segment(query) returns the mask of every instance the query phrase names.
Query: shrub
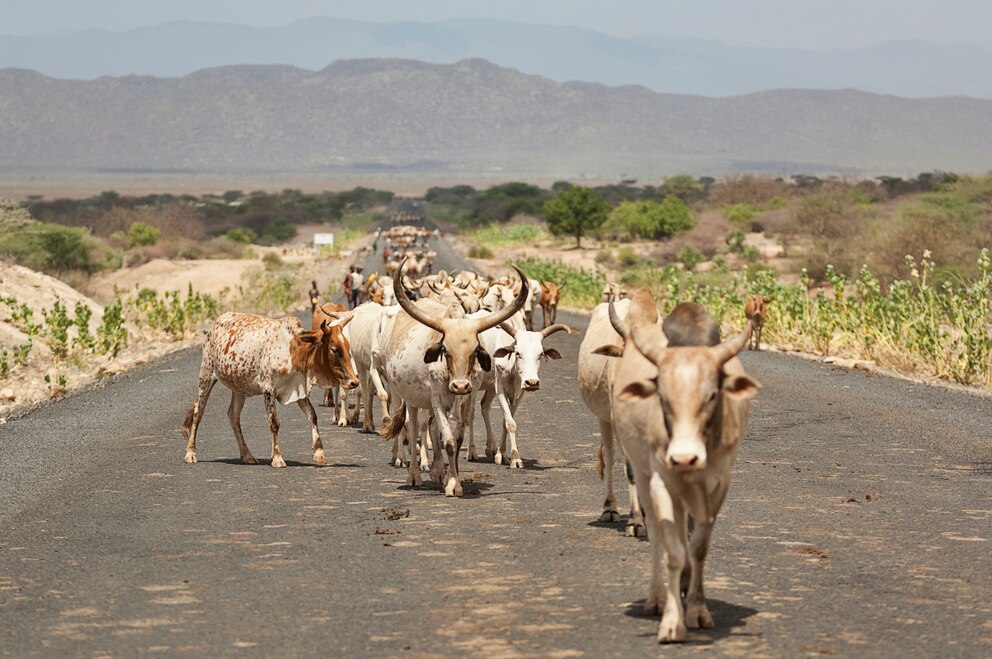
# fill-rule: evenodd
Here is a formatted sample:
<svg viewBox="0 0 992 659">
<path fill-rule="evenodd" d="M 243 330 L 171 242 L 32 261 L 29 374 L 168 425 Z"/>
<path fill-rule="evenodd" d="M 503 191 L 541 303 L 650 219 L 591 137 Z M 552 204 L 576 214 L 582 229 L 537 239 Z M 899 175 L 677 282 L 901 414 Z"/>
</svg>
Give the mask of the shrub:
<svg viewBox="0 0 992 659">
<path fill-rule="evenodd" d="M 614 258 L 612 250 L 607 249 L 603 249 L 598 252 L 595 258 L 595 262 L 599 264 L 607 264 L 612 262 Z"/>
<path fill-rule="evenodd" d="M 20 264 L 32 269 L 56 276 L 69 271 L 76 270 L 91 273 L 98 268 L 90 256 L 94 245 L 85 230 L 40 222 L 36 222 L 20 227 L 0 232 L 0 254 L 6 255 Z"/>
<path fill-rule="evenodd" d="M 487 259 L 491 259 L 493 256 L 493 252 L 486 245 L 476 245 L 478 244 L 470 246 L 468 250 L 468 258 Z"/>
<path fill-rule="evenodd" d="M 265 266 L 266 270 L 274 270 L 282 267 L 285 263 L 281 257 L 276 252 L 268 252 L 263 256 L 262 261 Z"/>
<path fill-rule="evenodd" d="M 667 238 L 692 228 L 695 223 L 691 213 L 683 201 L 674 195 L 667 195 L 662 203 L 651 201 L 623 201 L 612 211 L 603 227 L 604 231 L 612 235 L 631 238 L 660 239 Z"/>
<path fill-rule="evenodd" d="M 551 261 L 539 259 L 528 258 L 519 260 L 516 264 L 531 278 L 541 281 L 551 281 L 557 284 L 567 284 L 561 293 L 561 303 L 566 306 L 572 306 L 584 308 L 591 308 L 600 302 L 603 288 L 605 284 L 605 277 L 597 270 L 587 270 L 566 265 L 559 261 Z"/>
<path fill-rule="evenodd" d="M 705 259 L 704 255 L 697 249 L 690 245 L 686 245 L 678 251 L 676 256 L 677 260 L 684 265 L 687 270 L 692 271 L 694 270 L 696 266 L 703 262 Z"/>
<path fill-rule="evenodd" d="M 629 246 L 624 246 L 618 252 L 618 259 L 621 265 L 625 267 L 630 267 L 640 263 L 640 258 L 634 249 Z"/>
<path fill-rule="evenodd" d="M 146 223 L 138 221 L 131 224 L 128 230 L 128 241 L 131 247 L 153 245 L 157 242 L 161 232 L 157 228 Z"/>
<path fill-rule="evenodd" d="M 225 233 L 225 237 L 229 240 L 246 245 L 254 243 L 257 239 L 257 234 L 250 229 L 238 227 L 239 228 L 232 228 Z"/>
</svg>

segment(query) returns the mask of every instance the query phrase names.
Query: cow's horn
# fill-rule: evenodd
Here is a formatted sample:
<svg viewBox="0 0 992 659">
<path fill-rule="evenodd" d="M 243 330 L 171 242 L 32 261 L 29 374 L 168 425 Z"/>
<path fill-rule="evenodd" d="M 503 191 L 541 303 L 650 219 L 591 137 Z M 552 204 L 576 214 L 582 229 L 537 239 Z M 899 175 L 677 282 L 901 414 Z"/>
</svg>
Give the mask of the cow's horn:
<svg viewBox="0 0 992 659">
<path fill-rule="evenodd" d="M 481 332 L 485 330 L 496 326 L 512 317 L 516 312 L 523 308 L 527 298 L 529 287 L 526 276 L 522 270 L 514 264 L 511 265 L 517 273 L 521 280 L 521 289 L 511 304 L 494 313 L 477 320 L 477 332 Z"/>
<path fill-rule="evenodd" d="M 569 334 L 573 333 L 572 332 L 571 328 L 565 324 L 557 323 L 545 328 L 541 332 L 542 338 L 546 338 L 551 335 L 557 332 L 561 331 L 565 331 Z"/>
<path fill-rule="evenodd" d="M 608 305 L 609 320 L 615 331 L 623 338 L 627 338 L 628 331 L 625 323 L 619 316 L 615 308 L 614 302 L 610 301 Z"/>
<path fill-rule="evenodd" d="M 753 328 L 753 322 L 748 320 L 742 332 L 736 336 L 714 347 L 713 350 L 715 351 L 720 364 L 724 364 L 741 351 L 746 346 Z"/>
<path fill-rule="evenodd" d="M 398 269 L 401 276 L 394 278 L 393 288 L 396 299 L 402 308 L 413 318 L 426 326 L 439 332 L 444 333 L 440 322 L 424 313 L 419 309 L 409 297 L 402 283 L 404 268 L 409 257 L 405 257 Z"/>
<path fill-rule="evenodd" d="M 660 329 L 656 325 L 646 324 L 635 324 L 631 330 L 630 337 L 636 349 L 654 364 L 658 364 L 662 355 L 664 348 Z"/>
</svg>

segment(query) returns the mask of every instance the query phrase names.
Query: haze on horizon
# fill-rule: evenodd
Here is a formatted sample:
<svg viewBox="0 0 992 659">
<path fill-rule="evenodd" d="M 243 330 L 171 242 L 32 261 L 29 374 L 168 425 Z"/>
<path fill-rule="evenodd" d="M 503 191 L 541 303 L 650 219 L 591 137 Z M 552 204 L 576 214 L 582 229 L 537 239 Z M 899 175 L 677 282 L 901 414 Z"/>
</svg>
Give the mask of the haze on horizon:
<svg viewBox="0 0 992 659">
<path fill-rule="evenodd" d="M 752 0 L 746 3 L 735 0 L 624 0 L 608 3 L 597 0 L 433 0 L 429 4 L 397 0 L 366 0 L 360 4 L 343 0 L 284 0 L 277 4 L 266 0 L 173 0 L 168 3 L 124 0 L 12 0 L 5 9 L 0 34 L 21 36 L 99 29 L 119 31 L 176 21 L 224 22 L 259 27 L 279 27 L 304 18 L 320 16 L 378 22 L 404 21 L 431 22 L 462 18 L 488 18 L 536 24 L 577 26 L 617 36 L 667 35 L 716 40 L 732 46 L 817 49 L 851 49 L 893 40 L 924 40 L 945 44 L 970 43 L 992 49 L 992 3 L 985 0 L 920 0 L 909 3 L 904 0 L 833 0 L 829 2 L 801 0 Z"/>
</svg>

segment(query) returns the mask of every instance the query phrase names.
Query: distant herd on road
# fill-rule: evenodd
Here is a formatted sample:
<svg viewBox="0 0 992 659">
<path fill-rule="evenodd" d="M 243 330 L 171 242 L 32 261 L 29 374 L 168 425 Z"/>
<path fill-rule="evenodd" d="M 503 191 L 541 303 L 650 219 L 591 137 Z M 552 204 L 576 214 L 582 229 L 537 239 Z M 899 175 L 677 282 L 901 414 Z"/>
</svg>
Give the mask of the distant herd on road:
<svg viewBox="0 0 992 659">
<path fill-rule="evenodd" d="M 523 469 L 516 414 L 525 393 L 539 390 L 541 361 L 563 357 L 549 342 L 559 332 L 573 333 L 569 326 L 555 322 L 561 285 L 530 279 L 514 265 L 515 273 L 490 278 L 471 271 L 433 273 L 434 252 L 429 242 L 438 232 L 398 222 L 375 236 L 374 252 L 383 240 L 384 274 L 365 277 L 353 266 L 345 286 L 349 306 L 320 302 L 315 283 L 311 296 L 313 316 L 309 331 L 294 317 L 272 319 L 252 314 L 228 312 L 216 319 L 206 336 L 196 398 L 183 423 L 186 463 L 196 463 L 196 435 L 209 395 L 218 381 L 232 391 L 228 415 L 243 462 L 257 463 L 243 437 L 239 417 L 247 396 L 263 395 L 272 437 L 272 467 L 286 467 L 279 445 L 276 403 L 296 403 L 310 421 L 313 461 L 322 466 L 327 460 L 310 397 L 312 386 L 323 388 L 339 427 L 358 422 L 363 409 L 362 430 L 375 433 L 373 394 L 378 399 L 383 425 L 377 432 L 392 442 L 392 464 L 407 469 L 407 486 L 422 486 L 424 472 L 448 496 L 462 496 L 458 459 L 467 433 L 469 461 L 479 460 L 472 423 L 478 399 L 486 433 L 485 456 L 497 463 Z M 761 385 L 746 373 L 736 355 L 747 345 L 758 348 L 767 298 L 748 299 L 744 332 L 723 342 L 715 319 L 699 304 L 681 303 L 663 320 L 651 291 L 643 287 L 628 295 L 618 284 L 607 284 L 582 340 L 577 360 L 579 389 L 583 400 L 598 421 L 601 439 L 596 461 L 607 486 L 601 521 L 620 522 L 613 482 L 616 443 L 626 461 L 631 507 L 626 524 L 627 536 L 648 535 L 651 549 L 651 574 L 645 609 L 662 617 L 658 632 L 659 642 L 684 641 L 688 628 L 715 626 L 703 592 L 703 571 L 713 525 L 730 485 L 732 467 L 746 426 L 750 401 Z M 502 437 L 498 445 L 489 420 L 493 400 L 503 415 Z M 542 307 L 543 325 L 535 327 L 535 306 Z M 347 400 L 353 391 L 359 395 L 352 412 Z"/>
</svg>

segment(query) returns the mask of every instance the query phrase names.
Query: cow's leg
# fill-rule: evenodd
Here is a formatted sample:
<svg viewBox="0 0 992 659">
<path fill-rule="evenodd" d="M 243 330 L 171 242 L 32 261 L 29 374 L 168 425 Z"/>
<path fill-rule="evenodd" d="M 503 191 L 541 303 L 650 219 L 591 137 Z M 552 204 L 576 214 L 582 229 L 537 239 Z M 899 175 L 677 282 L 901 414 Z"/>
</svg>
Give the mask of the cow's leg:
<svg viewBox="0 0 992 659">
<path fill-rule="evenodd" d="M 448 459 L 448 466 L 443 485 L 446 496 L 463 496 L 462 488 L 458 478 L 457 463 L 458 452 L 455 439 L 451 429 L 447 412 L 444 408 L 440 395 L 436 391 L 431 393 L 435 420 L 439 428 L 441 445 Z M 458 406 L 453 404 L 453 408 Z"/>
<path fill-rule="evenodd" d="M 491 410 L 492 402 L 495 397 L 495 388 L 489 387 L 483 393 L 480 403 L 480 407 L 486 433 L 486 443 L 485 454 L 488 459 L 493 459 L 495 455 L 495 440 L 492 432 L 491 421 Z M 477 459 L 474 444 L 470 443 L 468 459 L 473 462 Z"/>
<path fill-rule="evenodd" d="M 375 422 L 374 424 L 372 401 L 373 389 L 371 383 L 371 374 L 369 371 L 359 372 L 360 388 L 360 393 L 359 397 L 363 404 L 363 415 L 362 432 L 369 433 L 375 432 Z"/>
<path fill-rule="evenodd" d="M 407 411 L 406 432 L 408 440 L 409 452 L 409 461 L 407 484 L 408 486 L 417 487 L 422 485 L 422 479 L 418 460 L 417 437 L 417 432 L 419 428 L 419 412 L 418 408 L 407 405 Z"/>
<path fill-rule="evenodd" d="M 313 459 L 316 464 L 322 466 L 326 464 L 326 458 L 318 428 L 316 412 L 307 397 L 297 400 L 297 404 L 307 417 L 311 425 Z"/>
<path fill-rule="evenodd" d="M 551 307 L 551 324 L 554 324 L 556 322 L 557 312 L 557 305 L 555 305 Z"/>
<path fill-rule="evenodd" d="M 509 434 L 510 444 L 510 458 L 509 465 L 511 469 L 516 468 L 523 469 L 523 462 L 517 448 L 516 437 L 517 425 L 515 419 L 515 415 L 519 404 L 520 398 L 511 400 L 505 402 L 509 405 L 509 415 L 506 411 L 506 407 L 501 406 L 504 410 L 504 430 Z M 506 400 L 505 391 L 501 393 L 501 397 Z M 505 434 L 504 436 L 504 451 L 505 449 Z"/>
<path fill-rule="evenodd" d="M 758 323 L 756 337 L 755 339 L 756 351 L 761 351 L 761 336 L 763 328 L 764 320 L 763 318 L 759 324 Z"/>
<path fill-rule="evenodd" d="M 348 418 L 349 425 L 357 424 L 362 409 L 363 397 L 363 393 L 360 388 L 354 391 L 355 397 L 355 406 L 352 414 Z"/>
<path fill-rule="evenodd" d="M 325 407 L 334 407 L 332 388 L 328 388 L 324 390 L 324 395 L 323 400 L 321 404 Z M 336 422 L 336 410 L 333 411 L 335 415 L 334 419 Z"/>
<path fill-rule="evenodd" d="M 646 533 L 643 510 L 639 500 L 638 492 L 634 480 L 634 471 L 629 461 L 625 460 L 625 469 L 628 482 L 628 489 L 630 501 L 630 511 L 625 531 L 626 537 L 643 537 Z"/>
<path fill-rule="evenodd" d="M 645 517 L 650 547 L 651 569 L 648 593 L 645 603 L 645 614 L 655 616 L 660 615 L 664 607 L 665 595 L 665 585 L 663 567 L 665 550 L 664 539 L 662 535 L 660 518 L 654 509 L 654 504 L 650 495 L 650 487 L 651 471 L 636 469 L 635 474 L 635 484 L 641 499 L 646 502 Z"/>
<path fill-rule="evenodd" d="M 389 393 L 383 385 L 380 375 L 376 367 L 373 367 L 370 373 L 370 378 L 375 389 L 376 394 L 380 402 L 382 414 L 382 422 L 384 426 L 388 423 L 391 415 L 389 410 L 390 406 L 390 397 Z"/>
<path fill-rule="evenodd" d="M 198 382 L 198 390 L 196 399 L 188 412 L 183 427 L 184 432 L 187 436 L 187 444 L 184 459 L 186 463 L 191 464 L 196 463 L 196 433 L 204 412 L 206 403 L 213 388 L 217 381 L 213 376 L 212 368 L 205 361 L 201 366 Z"/>
<path fill-rule="evenodd" d="M 271 394 L 265 392 L 264 399 L 269 417 L 270 430 L 272 434 L 272 459 L 271 463 L 272 467 L 281 468 L 286 467 L 286 464 L 281 453 L 278 442 L 279 421 L 275 405 L 275 400 Z"/>
<path fill-rule="evenodd" d="M 434 464 L 437 460 L 439 456 L 436 446 L 432 441 L 430 433 L 431 418 L 429 415 L 418 430 L 419 444 L 420 468 L 422 472 L 427 472 L 434 473 Z M 433 451 L 433 461 L 429 452 L 429 446 Z"/>
<path fill-rule="evenodd" d="M 597 457 L 597 463 L 600 470 L 600 476 L 606 480 L 606 498 L 603 505 L 603 511 L 600 517 L 600 522 L 617 523 L 620 519 L 614 487 L 614 472 L 615 457 L 614 440 L 611 422 L 599 420 L 599 424 L 601 440 Z"/>
<path fill-rule="evenodd" d="M 665 587 L 665 602 L 658 634 L 658 642 L 671 642 L 684 640 L 686 636 L 686 628 L 681 600 L 681 576 L 686 560 L 686 515 L 684 506 L 678 498 L 671 496 L 658 473 L 653 473 L 650 478 L 648 495 L 652 505 L 652 512 L 648 514 L 648 523 L 655 531 L 655 537 L 651 538 L 652 545 L 657 544 L 664 549 L 663 563 L 667 576 Z M 659 572 L 651 591 L 655 593 L 660 576 Z"/>
<path fill-rule="evenodd" d="M 257 461 L 250 451 L 245 442 L 240 422 L 240 416 L 246 397 L 242 394 L 232 391 L 231 402 L 228 411 L 228 417 L 238 445 L 240 456 L 243 462 L 247 464 L 257 464 Z"/>
</svg>

